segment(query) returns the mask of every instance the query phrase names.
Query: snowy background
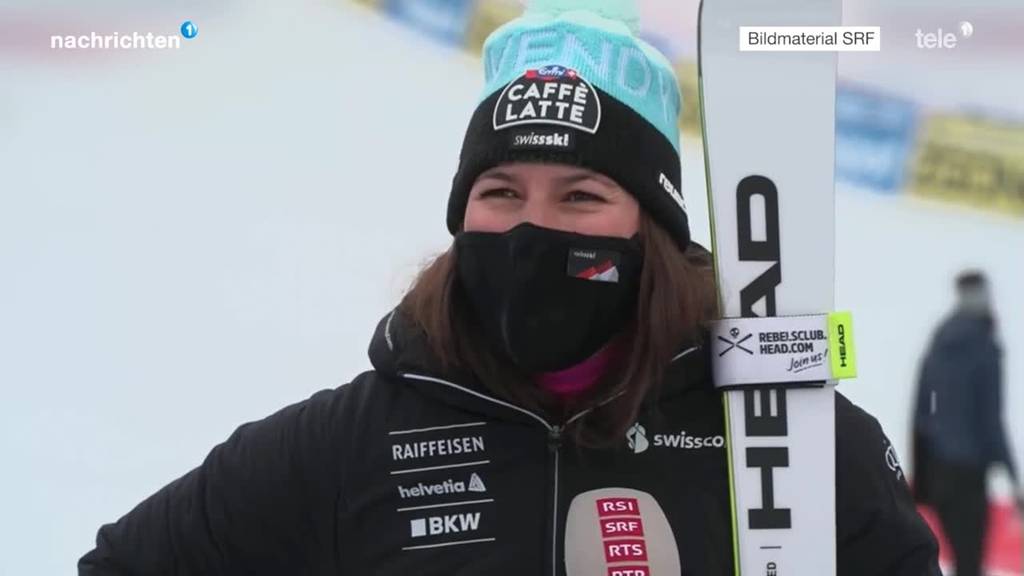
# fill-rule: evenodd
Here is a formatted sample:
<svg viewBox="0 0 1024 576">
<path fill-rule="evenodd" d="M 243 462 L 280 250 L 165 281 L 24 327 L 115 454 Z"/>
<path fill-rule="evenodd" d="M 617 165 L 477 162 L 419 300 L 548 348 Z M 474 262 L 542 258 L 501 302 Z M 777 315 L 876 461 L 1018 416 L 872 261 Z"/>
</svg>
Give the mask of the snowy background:
<svg viewBox="0 0 1024 576">
<path fill-rule="evenodd" d="M 395 303 L 418 267 L 451 241 L 442 222 L 463 130 L 481 86 L 479 61 L 465 50 L 427 40 L 369 9 L 341 0 L 231 3 L 93 2 L 0 0 L 0 517 L 0 576 L 73 574 L 75 562 L 93 543 L 96 529 L 193 466 L 238 426 L 323 389 L 341 385 L 369 366 L 365 351 L 375 324 Z M 920 356 L 933 327 L 952 304 L 951 277 L 964 266 L 982 267 L 992 275 L 1006 353 L 1007 415 L 1018 462 L 1024 457 L 1024 298 L 1024 219 L 842 186 L 837 197 L 837 307 L 855 311 L 861 376 L 841 389 L 880 419 L 902 454 L 907 454 L 909 402 Z M 894 23 L 893 51 L 842 56 L 843 78 L 880 86 L 925 106 L 985 108 L 1024 118 L 1021 40 L 1005 31 L 958 53 L 921 52 L 906 47 L 906 31 L 974 18 L 978 22 L 1013 24 L 1011 2 L 977 3 L 945 6 L 908 1 L 847 6 L 847 24 Z M 50 34 L 127 31 L 173 34 L 187 18 L 199 25 L 199 35 L 176 51 L 50 51 Z M 709 241 L 700 142 L 684 138 L 684 183 L 696 240 Z M 683 54 L 692 49 L 692 13 L 680 10 L 684 41 L 676 48 Z"/>
</svg>

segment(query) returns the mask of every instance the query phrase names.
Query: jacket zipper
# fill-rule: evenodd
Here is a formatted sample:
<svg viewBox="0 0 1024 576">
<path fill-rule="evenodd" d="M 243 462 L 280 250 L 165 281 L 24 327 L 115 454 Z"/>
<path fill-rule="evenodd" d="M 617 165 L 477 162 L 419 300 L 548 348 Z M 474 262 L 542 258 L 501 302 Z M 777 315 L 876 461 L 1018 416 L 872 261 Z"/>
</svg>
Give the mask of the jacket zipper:
<svg viewBox="0 0 1024 576">
<path fill-rule="evenodd" d="M 446 380 L 410 373 L 399 373 L 401 377 L 444 385 L 467 394 L 514 410 L 531 417 L 544 426 L 548 433 L 548 447 L 553 459 L 552 541 L 551 576 L 558 576 L 558 527 L 560 468 L 560 451 L 563 431 L 565 427 L 590 412 L 593 408 L 577 413 L 560 426 L 550 424 L 542 417 L 534 413 L 510 403 L 477 392 Z M 612 401 L 622 394 L 617 394 L 601 404 Z"/>
<path fill-rule="evenodd" d="M 558 567 L 557 563 L 558 553 L 558 521 L 560 472 L 559 470 L 560 460 L 560 451 L 562 426 L 553 426 L 549 431 L 548 447 L 553 456 L 553 471 L 552 528 L 552 541 L 551 576 L 558 576 Z"/>
</svg>

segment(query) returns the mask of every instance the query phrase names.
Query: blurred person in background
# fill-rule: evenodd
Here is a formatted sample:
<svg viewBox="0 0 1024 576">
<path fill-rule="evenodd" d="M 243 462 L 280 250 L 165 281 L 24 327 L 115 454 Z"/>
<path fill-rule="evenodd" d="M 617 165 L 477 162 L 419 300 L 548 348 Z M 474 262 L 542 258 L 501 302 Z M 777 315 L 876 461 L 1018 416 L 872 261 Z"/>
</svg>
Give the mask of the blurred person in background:
<svg viewBox="0 0 1024 576">
<path fill-rule="evenodd" d="M 678 83 L 668 59 L 634 35 L 638 18 L 631 1 L 535 1 L 525 15 L 494 31 L 485 48 L 486 87 L 468 127 L 448 202 L 447 225 L 454 243 L 423 270 L 398 306 L 381 320 L 368 348 L 373 370 L 238 430 L 197 467 L 98 532 L 96 547 L 79 561 L 80 575 L 206 574 L 595 576 L 611 574 L 622 559 L 632 574 L 724 576 L 736 573 L 722 395 L 711 383 L 705 325 L 715 317 L 715 287 L 707 253 L 691 242 L 681 190 Z M 938 576 L 936 542 L 916 510 L 904 479 L 885 461 L 887 439 L 875 418 L 836 395 L 837 558 L 841 576 Z M 388 190 L 351 190 L 343 193 L 378 194 Z"/>
<path fill-rule="evenodd" d="M 915 498 L 934 507 L 954 552 L 957 576 L 979 576 L 982 572 L 983 554 L 988 516 L 987 478 L 992 465 L 1001 464 L 1006 467 L 1015 488 L 1017 508 L 1024 511 L 1024 496 L 1003 425 L 1002 352 L 996 338 L 996 321 L 987 280 L 981 271 L 967 270 L 958 275 L 955 281 L 957 302 L 953 311 L 936 330 L 921 366 L 913 421 Z"/>
</svg>

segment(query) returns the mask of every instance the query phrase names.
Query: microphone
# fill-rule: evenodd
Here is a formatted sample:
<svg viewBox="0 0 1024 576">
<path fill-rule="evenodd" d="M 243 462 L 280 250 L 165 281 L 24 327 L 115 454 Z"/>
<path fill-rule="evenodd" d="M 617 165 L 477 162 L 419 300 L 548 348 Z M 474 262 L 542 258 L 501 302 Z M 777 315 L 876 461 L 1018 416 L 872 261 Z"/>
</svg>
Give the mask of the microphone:
<svg viewBox="0 0 1024 576">
<path fill-rule="evenodd" d="M 606 488 L 578 494 L 570 504 L 565 532 L 565 559 L 567 576 L 681 576 L 681 563 L 675 538 L 665 514 L 655 499 L 648 493 L 626 488 Z"/>
</svg>

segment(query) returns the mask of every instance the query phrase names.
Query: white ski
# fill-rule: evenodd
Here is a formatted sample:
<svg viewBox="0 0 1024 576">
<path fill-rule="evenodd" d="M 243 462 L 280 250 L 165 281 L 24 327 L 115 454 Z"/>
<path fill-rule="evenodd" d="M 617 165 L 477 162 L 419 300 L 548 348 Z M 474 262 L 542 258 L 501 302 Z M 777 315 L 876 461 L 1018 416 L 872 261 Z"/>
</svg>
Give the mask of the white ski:
<svg viewBox="0 0 1024 576">
<path fill-rule="evenodd" d="M 712 214 L 713 247 L 723 316 L 727 318 L 828 314 L 834 307 L 834 119 L 836 56 L 835 52 L 740 52 L 740 26 L 832 26 L 841 24 L 842 0 L 702 0 L 699 24 L 699 72 L 709 198 Z M 834 381 L 779 382 L 776 373 L 761 383 L 725 392 L 734 522 L 736 574 L 764 576 L 831 576 L 836 574 Z M 741 323 L 713 341 L 712 356 L 769 355 L 797 348 L 783 338 L 757 333 Z"/>
</svg>

